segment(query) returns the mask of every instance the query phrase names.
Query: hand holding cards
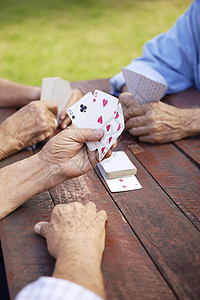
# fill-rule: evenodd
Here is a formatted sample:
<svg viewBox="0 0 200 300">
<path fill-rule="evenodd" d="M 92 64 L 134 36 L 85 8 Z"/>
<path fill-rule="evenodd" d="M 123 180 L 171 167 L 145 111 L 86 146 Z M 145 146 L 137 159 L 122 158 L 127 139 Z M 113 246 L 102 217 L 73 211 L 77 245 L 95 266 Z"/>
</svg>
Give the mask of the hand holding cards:
<svg viewBox="0 0 200 300">
<path fill-rule="evenodd" d="M 102 139 L 95 143 L 88 142 L 87 145 L 90 151 L 98 150 L 99 154 L 99 160 L 101 161 L 107 152 L 111 147 L 116 140 L 120 135 L 124 129 L 124 121 L 123 114 L 121 106 L 122 105 L 118 103 L 118 99 L 110 95 L 100 91 L 95 90 L 94 95 L 90 92 L 88 93 L 82 98 L 68 109 L 67 112 L 72 121 L 77 127 L 84 128 L 101 129 L 104 131 L 104 135 Z"/>
</svg>

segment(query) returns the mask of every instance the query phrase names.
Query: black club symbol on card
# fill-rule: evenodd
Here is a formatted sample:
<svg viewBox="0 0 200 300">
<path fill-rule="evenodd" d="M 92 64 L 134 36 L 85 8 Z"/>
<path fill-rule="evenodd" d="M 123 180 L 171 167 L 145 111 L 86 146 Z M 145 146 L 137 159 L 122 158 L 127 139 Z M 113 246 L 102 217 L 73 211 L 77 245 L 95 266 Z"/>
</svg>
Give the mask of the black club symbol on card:
<svg viewBox="0 0 200 300">
<path fill-rule="evenodd" d="M 72 119 L 75 119 L 75 116 L 73 114 Z"/>
<path fill-rule="evenodd" d="M 82 103 L 80 106 L 80 111 L 82 112 L 86 112 L 87 108 L 87 106 L 84 106 Z"/>
</svg>

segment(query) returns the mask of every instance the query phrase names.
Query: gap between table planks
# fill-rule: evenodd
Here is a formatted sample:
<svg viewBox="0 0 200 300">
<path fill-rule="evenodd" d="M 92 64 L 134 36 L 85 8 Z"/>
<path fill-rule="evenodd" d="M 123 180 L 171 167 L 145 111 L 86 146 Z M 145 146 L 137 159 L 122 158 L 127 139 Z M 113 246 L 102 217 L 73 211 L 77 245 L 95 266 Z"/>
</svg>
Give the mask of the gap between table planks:
<svg viewBox="0 0 200 300">
<path fill-rule="evenodd" d="M 82 204 L 92 200 L 96 205 L 98 210 L 104 209 L 108 215 L 108 219 L 106 227 L 106 245 L 102 263 L 102 267 L 106 291 L 107 299 L 172 299 L 176 298 L 172 291 L 159 272 L 136 236 L 126 221 L 126 217 L 122 215 L 102 185 L 95 173 L 92 171 L 80 177 L 66 181 L 50 191 L 53 200 L 55 204 L 64 203 L 69 203 L 75 201 L 80 201 Z"/>
<path fill-rule="evenodd" d="M 200 136 L 182 140 L 175 143 L 170 143 L 163 145 L 155 145 L 140 143 L 126 132 L 123 136 L 127 137 L 122 141 L 128 144 L 133 153 L 147 169 L 158 182 L 161 186 L 190 219 L 199 230 L 200 228 L 200 183 L 199 168 L 193 164 L 193 160 L 198 164 L 198 160 L 200 153 Z M 164 102 L 183 108 L 200 105 L 200 92 L 193 88 L 191 88 L 183 92 L 165 97 Z M 95 80 L 72 83 L 72 86 L 81 90 L 84 94 L 90 91 L 94 92 L 95 88 L 109 93 L 110 90 L 109 79 L 103 79 L 101 80 Z M 179 147 L 183 153 L 181 153 L 175 146 Z M 169 170 L 174 170 L 172 175 Z M 187 154 L 187 157 L 183 154 Z"/>
<path fill-rule="evenodd" d="M 95 90 L 97 88 L 98 88 L 102 90 L 106 91 L 105 88 L 105 81 L 101 81 L 101 83 L 99 86 L 95 80 L 95 82 L 93 81 L 88 83 L 85 83 L 84 89 L 87 90 L 88 88 L 88 91 L 92 89 L 93 85 Z M 82 85 L 82 91 L 83 89 L 83 83 L 77 83 L 77 85 L 81 87 Z M 135 243 L 137 241 L 136 239 Z M 171 293 L 170 295 L 172 295 Z M 128 299 L 127 297 L 126 299 Z M 138 147 L 139 149 L 139 146 Z"/>
<path fill-rule="evenodd" d="M 51 198 L 49 192 L 45 192 L 32 198 L 29 200 L 19 208 L 5 218 L 0 221 L 0 234 L 3 258 L 5 264 L 7 280 L 9 289 L 10 298 L 13 299 L 16 295 L 24 286 L 33 281 L 42 275 L 51 275 L 53 270 L 54 260 L 49 255 L 47 251 L 45 239 L 36 235 L 33 231 L 34 224 L 39 221 L 45 221 L 50 219 L 51 212 L 54 206 Z M 15 162 L 27 158 L 33 154 L 33 151 L 26 149 L 1 161 L 0 162 L 0 169 Z M 0 108 L 0 124 L 8 117 L 13 114 L 16 110 L 12 108 Z"/>
<path fill-rule="evenodd" d="M 124 150 L 138 169 L 138 173 L 137 177 L 143 186 L 142 190 L 137 190 L 132 192 L 116 193 L 111 193 L 108 191 L 127 219 L 132 228 L 159 269 L 179 298 L 197 298 L 200 292 L 200 288 L 199 284 L 200 280 L 200 235 L 198 231 L 188 219 L 174 203 L 171 199 L 152 177 L 142 166 L 138 160 L 134 157 L 122 139 L 119 143 L 116 150 Z M 96 171 L 106 186 L 97 168 Z M 173 148 L 177 151 L 175 147 Z"/>
</svg>

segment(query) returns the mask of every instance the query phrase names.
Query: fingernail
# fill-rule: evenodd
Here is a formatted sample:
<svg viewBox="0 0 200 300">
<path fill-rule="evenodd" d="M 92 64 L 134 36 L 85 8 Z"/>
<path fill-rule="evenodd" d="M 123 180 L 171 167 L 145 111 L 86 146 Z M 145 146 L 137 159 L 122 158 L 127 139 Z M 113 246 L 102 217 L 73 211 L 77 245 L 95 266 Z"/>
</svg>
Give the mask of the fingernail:
<svg viewBox="0 0 200 300">
<path fill-rule="evenodd" d="M 41 225 L 38 223 L 36 225 L 35 223 L 34 230 L 37 234 L 40 234 Z"/>
<path fill-rule="evenodd" d="M 67 124 L 63 124 L 62 127 L 64 130 L 67 126 Z"/>
<path fill-rule="evenodd" d="M 99 138 L 102 137 L 103 131 L 104 130 L 98 129 L 97 130 L 96 129 L 94 133 L 95 137 Z"/>
</svg>

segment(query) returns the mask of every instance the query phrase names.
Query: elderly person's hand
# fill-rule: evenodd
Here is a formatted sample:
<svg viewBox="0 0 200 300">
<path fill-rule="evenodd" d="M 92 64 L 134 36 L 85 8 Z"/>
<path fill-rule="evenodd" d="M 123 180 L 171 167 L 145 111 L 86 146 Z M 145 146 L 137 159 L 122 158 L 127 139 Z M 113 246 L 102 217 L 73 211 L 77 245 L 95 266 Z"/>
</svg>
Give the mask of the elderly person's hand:
<svg viewBox="0 0 200 300">
<path fill-rule="evenodd" d="M 58 125 L 57 122 L 57 106 L 54 102 L 50 101 L 33 101 L 19 110 L 11 116 L 4 121 L 0 126 L 1 145 L 0 146 L 0 159 L 4 158 L 19 151 L 28 146 L 32 146 L 32 145 L 42 141 L 51 136 L 54 132 Z"/>
<path fill-rule="evenodd" d="M 85 205 L 78 202 L 73 202 L 69 204 L 59 204 L 53 209 L 50 222 L 40 222 L 35 225 L 34 231 L 46 238 L 47 245 L 49 253 L 56 259 L 55 269 L 53 275 L 55 277 L 72 281 L 91 290 L 104 298 L 105 295 L 103 281 L 101 270 L 101 263 L 102 255 L 105 245 L 105 223 L 107 219 L 107 215 L 105 211 L 102 210 L 97 213 L 95 204 L 93 202 L 89 202 Z"/>
<path fill-rule="evenodd" d="M 4 217 L 32 197 L 40 193 L 51 189 L 67 179 L 79 176 L 91 170 L 99 162 L 97 150 L 92 152 L 90 152 L 85 144 L 86 141 L 91 142 L 97 142 L 103 135 L 103 130 L 73 128 L 69 127 L 55 136 L 44 146 L 40 152 L 28 158 L 5 167 L 0 170 L 0 197 L 0 218 Z M 111 150 L 109 150 L 105 158 L 111 156 Z"/>
<path fill-rule="evenodd" d="M 35 231 L 39 234 L 46 238 L 49 253 L 56 259 L 61 255 L 65 253 L 66 254 L 68 249 L 74 247 L 76 251 L 84 251 L 80 244 L 84 244 L 84 248 L 92 246 L 95 250 L 98 259 L 100 259 L 102 255 L 105 245 L 105 223 L 107 219 L 107 215 L 105 211 L 102 210 L 99 212 L 96 211 L 96 207 L 93 202 L 89 202 L 85 205 L 79 202 L 72 202 L 69 204 L 62 204 L 56 205 L 52 212 L 50 223 L 48 222 L 40 222 L 35 225 Z"/>
<path fill-rule="evenodd" d="M 200 133 L 200 121 L 199 123 L 200 109 L 180 109 L 162 102 L 142 104 L 140 104 L 132 97 L 130 93 L 122 93 L 119 98 L 121 104 L 122 104 L 125 122 L 125 128 L 130 134 L 134 136 L 138 136 L 140 141 L 144 142 L 155 143 L 165 143 L 178 140 L 188 136 L 191 136 Z"/>
<path fill-rule="evenodd" d="M 71 120 L 68 115 L 67 113 L 67 109 L 83 97 L 83 96 L 80 90 L 76 89 L 72 89 L 72 95 L 70 99 L 64 108 L 61 112 L 59 116 L 60 121 L 61 119 L 60 127 L 63 129 L 67 127 L 67 126 L 71 124 Z"/>
<path fill-rule="evenodd" d="M 63 180 L 79 176 L 89 171 L 99 162 L 97 150 L 92 152 L 91 153 L 85 143 L 86 142 L 95 142 L 103 137 L 103 130 L 85 129 L 78 128 L 74 126 L 70 126 L 70 127 L 64 130 L 52 138 L 43 148 L 38 154 L 41 161 L 52 169 L 59 169 L 59 174 L 63 176 Z M 111 154 L 111 150 L 109 150 L 105 158 L 109 157 Z"/>
</svg>

